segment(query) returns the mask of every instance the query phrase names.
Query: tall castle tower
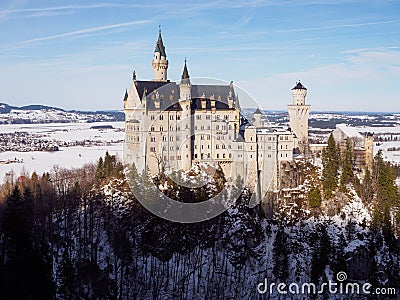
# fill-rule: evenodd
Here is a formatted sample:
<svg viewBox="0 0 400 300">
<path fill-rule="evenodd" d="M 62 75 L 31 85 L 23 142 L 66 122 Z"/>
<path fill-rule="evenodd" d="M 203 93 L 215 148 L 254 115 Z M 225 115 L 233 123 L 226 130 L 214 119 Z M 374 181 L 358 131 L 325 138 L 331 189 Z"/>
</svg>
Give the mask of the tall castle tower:
<svg viewBox="0 0 400 300">
<path fill-rule="evenodd" d="M 179 86 L 180 94 L 179 100 L 182 110 L 181 122 L 180 127 L 184 131 L 183 141 L 180 147 L 180 149 L 182 160 L 182 164 L 181 169 L 187 170 L 191 168 L 192 164 L 192 151 L 193 147 L 192 138 L 193 134 L 192 130 L 193 126 L 193 117 L 191 113 L 191 88 L 192 88 L 185 58 L 185 63 L 183 72 Z"/>
<path fill-rule="evenodd" d="M 307 89 L 299 81 L 292 89 L 293 104 L 288 105 L 288 110 L 290 121 L 290 128 L 295 134 L 297 138 L 297 148 L 298 146 L 302 152 L 308 144 L 308 122 L 310 109 L 310 105 L 305 105 L 305 100 L 307 93 Z"/>
<path fill-rule="evenodd" d="M 166 58 L 166 53 L 161 34 L 161 30 L 160 28 L 158 38 L 154 52 L 154 57 L 152 61 L 152 66 L 154 73 L 154 77 L 153 81 L 167 81 L 167 77 L 168 61 Z"/>
</svg>

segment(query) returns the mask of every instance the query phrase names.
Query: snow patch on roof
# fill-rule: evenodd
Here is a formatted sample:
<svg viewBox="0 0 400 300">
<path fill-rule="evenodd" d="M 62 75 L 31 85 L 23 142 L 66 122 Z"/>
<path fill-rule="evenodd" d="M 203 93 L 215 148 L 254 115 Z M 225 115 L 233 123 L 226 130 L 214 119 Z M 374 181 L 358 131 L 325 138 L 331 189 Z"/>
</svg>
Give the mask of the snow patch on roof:
<svg viewBox="0 0 400 300">
<path fill-rule="evenodd" d="M 343 132 L 344 135 L 348 138 L 361 138 L 362 140 L 363 136 L 353 127 L 351 127 L 345 124 L 338 124 L 336 127 Z"/>
</svg>

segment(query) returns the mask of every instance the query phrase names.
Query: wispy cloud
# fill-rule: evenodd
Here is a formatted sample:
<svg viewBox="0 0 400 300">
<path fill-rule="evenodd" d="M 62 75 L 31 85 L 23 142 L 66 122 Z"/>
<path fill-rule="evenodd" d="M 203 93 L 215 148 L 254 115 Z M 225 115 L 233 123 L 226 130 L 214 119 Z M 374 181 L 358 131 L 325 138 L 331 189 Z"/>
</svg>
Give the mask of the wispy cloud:
<svg viewBox="0 0 400 300">
<path fill-rule="evenodd" d="M 353 28 L 359 27 L 388 24 L 395 23 L 399 23 L 400 21 L 400 20 L 388 20 L 390 21 L 370 22 L 362 23 L 346 24 L 342 24 L 330 26 L 317 27 L 305 28 L 298 28 L 292 29 L 278 30 L 278 32 L 291 32 L 310 31 L 322 30 L 333 29 L 351 27 L 355 27 Z"/>
<path fill-rule="evenodd" d="M 108 30 L 126 27 L 148 23 L 151 21 L 147 20 L 139 20 L 141 21 L 136 21 L 121 23 L 106 25 L 88 28 L 77 30 L 50 36 L 36 38 L 23 41 L 22 43 L 32 43 L 36 42 L 52 40 L 62 38 L 75 36 L 92 33 Z"/>
<path fill-rule="evenodd" d="M 70 38 L 74 39 L 91 36 L 109 31 L 108 33 L 112 33 L 119 32 L 128 28 L 132 26 L 145 24 L 152 22 L 149 20 L 141 20 L 137 21 L 127 22 L 99 26 L 81 29 L 63 33 L 59 34 L 42 37 L 35 38 L 26 40 L 9 45 L 4 45 L 3 48 L 0 48 L 0 53 L 2 53 L 30 47 L 34 45 L 35 43 L 47 41 L 64 38 Z"/>
<path fill-rule="evenodd" d="M 49 17 L 65 15 L 70 15 L 74 13 L 71 11 L 43 11 L 41 12 L 34 12 L 22 15 L 16 16 L 15 19 L 34 18 L 45 17 Z"/>
<path fill-rule="evenodd" d="M 72 10 L 87 9 L 102 8 L 106 8 L 110 7 L 115 6 L 115 4 L 109 3 L 98 3 L 100 4 L 84 5 L 78 5 L 56 6 L 52 7 L 32 8 L 10 9 L 8 9 L 0 11 L 0 16 L 12 14 L 28 13 L 37 12 L 61 11 L 66 10 Z"/>
</svg>

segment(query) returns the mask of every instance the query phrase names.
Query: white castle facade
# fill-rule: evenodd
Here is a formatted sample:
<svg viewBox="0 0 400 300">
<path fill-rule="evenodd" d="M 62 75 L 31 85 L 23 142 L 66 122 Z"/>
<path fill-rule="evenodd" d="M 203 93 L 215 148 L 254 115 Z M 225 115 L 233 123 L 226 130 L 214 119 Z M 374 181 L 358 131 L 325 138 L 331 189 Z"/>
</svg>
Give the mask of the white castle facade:
<svg viewBox="0 0 400 300">
<path fill-rule="evenodd" d="M 292 89 L 293 105 L 289 105 L 290 128 L 279 128 L 263 125 L 262 114 L 258 108 L 254 114 L 254 121 L 251 123 L 242 115 L 238 97 L 235 92 L 233 83 L 222 85 L 203 85 L 191 83 L 186 61 L 180 82 L 170 82 L 167 77 L 168 63 L 166 52 L 160 31 L 156 45 L 152 65 L 154 73 L 154 80 L 146 81 L 137 80 L 135 72 L 129 92 L 127 90 L 124 98 L 125 130 L 124 163 L 134 163 L 140 173 L 147 172 L 153 175 L 163 171 L 182 170 L 189 170 L 194 164 L 203 163 L 221 166 L 227 180 L 236 181 L 239 177 L 249 188 L 254 189 L 258 186 L 261 193 L 278 189 L 281 163 L 292 161 L 295 150 L 300 142 L 308 143 L 308 115 L 310 106 L 305 104 L 306 88 L 299 83 Z"/>
</svg>

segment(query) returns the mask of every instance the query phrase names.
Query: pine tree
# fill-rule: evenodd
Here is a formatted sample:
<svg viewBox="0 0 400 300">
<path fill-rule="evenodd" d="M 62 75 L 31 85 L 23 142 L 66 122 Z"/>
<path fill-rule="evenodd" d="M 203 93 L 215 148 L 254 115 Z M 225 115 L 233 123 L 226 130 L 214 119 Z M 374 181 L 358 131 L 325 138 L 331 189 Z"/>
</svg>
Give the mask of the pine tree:
<svg viewBox="0 0 400 300">
<path fill-rule="evenodd" d="M 96 174 L 96 180 L 97 182 L 101 182 L 105 178 L 104 173 L 104 164 L 103 159 L 104 158 L 100 157 L 97 165 Z"/>
<path fill-rule="evenodd" d="M 113 159 L 113 157 L 109 155 L 108 150 L 105 155 L 104 162 L 104 175 L 106 178 L 112 175 L 113 167 L 113 160 L 116 158 L 114 157 Z"/>
<path fill-rule="evenodd" d="M 74 266 L 71 259 L 67 249 L 64 249 L 63 251 L 61 263 L 60 261 L 58 271 L 59 284 L 58 293 L 62 298 L 67 300 L 70 299 L 75 299 L 76 295 L 73 294 L 76 290 L 76 276 Z"/>
<path fill-rule="evenodd" d="M 34 217 L 32 211 L 28 210 L 32 202 L 32 195 L 28 189 L 25 190 L 26 202 L 24 200 L 18 187 L 15 187 L 11 195 L 6 200 L 5 215 L 3 221 L 3 226 L 6 239 L 6 248 L 7 260 L 4 267 L 6 275 L 3 289 L 0 293 L 0 299 L 54 299 L 54 287 L 51 276 L 51 266 L 47 258 L 48 254 L 47 250 L 43 245 L 42 240 L 34 241 L 32 234 L 32 228 Z"/>
<path fill-rule="evenodd" d="M 363 181 L 361 193 L 361 199 L 367 203 L 371 203 L 372 202 L 374 193 L 373 192 L 373 183 L 370 170 L 367 168 L 365 171 L 365 175 Z"/>
<path fill-rule="evenodd" d="M 317 188 L 313 186 L 310 189 L 309 193 L 308 191 L 308 197 L 309 203 L 312 208 L 319 207 L 321 206 L 322 200 L 321 191 Z"/>
<path fill-rule="evenodd" d="M 354 175 L 352 167 L 353 165 L 353 159 L 354 155 L 352 147 L 348 138 L 346 141 L 346 147 L 341 157 L 341 170 L 340 187 L 342 191 L 346 191 L 346 187 L 345 185 L 352 182 L 354 178 Z"/>
<path fill-rule="evenodd" d="M 338 184 L 339 164 L 340 160 L 338 147 L 336 145 L 333 135 L 331 134 L 328 139 L 328 144 L 327 148 L 323 150 L 322 157 L 323 168 L 322 177 L 324 196 L 328 199 L 332 197 L 332 193 L 337 189 Z"/>
<path fill-rule="evenodd" d="M 287 278 L 289 274 L 288 267 L 289 267 L 288 256 L 288 246 L 287 235 L 285 232 L 284 227 L 280 226 L 276 234 L 275 240 L 273 246 L 273 258 L 274 264 L 273 273 L 276 279 L 280 279 L 283 283 Z"/>
<path fill-rule="evenodd" d="M 314 244 L 314 251 L 311 263 L 311 273 L 310 275 L 311 281 L 317 284 L 320 278 L 324 276 L 325 269 L 328 264 L 329 266 L 329 259 L 331 252 L 331 245 L 329 236 L 326 229 L 326 225 L 321 225 L 317 232 L 318 235 L 317 240 Z"/>
<path fill-rule="evenodd" d="M 376 200 L 375 207 L 373 213 L 373 224 L 375 228 L 381 227 L 385 238 L 387 242 L 392 243 L 394 238 L 390 213 L 392 209 L 400 204 L 400 199 L 398 189 L 395 183 L 395 173 L 389 162 L 384 162 L 381 150 L 379 150 L 374 159 L 373 177 Z"/>
</svg>

